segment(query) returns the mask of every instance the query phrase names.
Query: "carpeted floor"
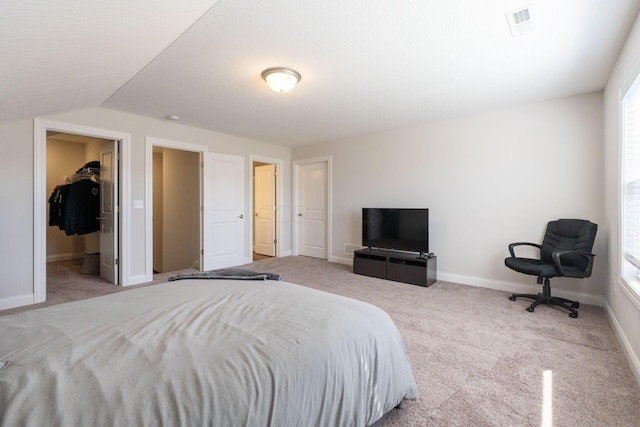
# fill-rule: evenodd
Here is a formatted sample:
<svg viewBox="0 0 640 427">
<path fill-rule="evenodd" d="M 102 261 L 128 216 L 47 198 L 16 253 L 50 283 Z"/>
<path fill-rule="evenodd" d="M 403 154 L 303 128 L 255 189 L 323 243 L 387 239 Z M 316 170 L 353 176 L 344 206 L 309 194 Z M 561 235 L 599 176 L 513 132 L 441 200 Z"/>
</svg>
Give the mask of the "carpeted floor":
<svg viewBox="0 0 640 427">
<path fill-rule="evenodd" d="M 419 399 L 404 402 L 401 409 L 392 411 L 385 426 L 536 426 L 545 425 L 568 426 L 640 426 L 640 391 L 602 308 L 582 304 L 579 318 L 573 319 L 560 309 L 541 305 L 533 314 L 526 311 L 527 300 L 508 301 L 508 293 L 440 281 L 427 288 L 356 275 L 351 272 L 351 267 L 306 257 L 286 257 L 260 260 L 244 267 L 281 274 L 286 281 L 362 300 L 376 305 L 389 313 L 403 337 L 419 388 Z M 49 276 L 59 274 L 58 280 L 50 281 L 47 305 L 80 295 L 84 297 L 119 291 L 123 288 L 95 281 L 93 285 L 79 284 L 70 276 L 65 279 L 63 272 L 48 271 Z M 154 283 L 164 281 L 172 272 L 154 276 Z M 61 292 L 53 282 L 66 283 Z M 0 311 L 0 315 L 20 310 Z M 76 286 L 85 292 L 71 289 Z"/>
<path fill-rule="evenodd" d="M 548 394 L 550 409 L 546 414 L 555 426 L 640 426 L 640 390 L 602 308 L 586 305 L 581 305 L 579 318 L 574 319 L 558 308 L 543 306 L 530 313 L 525 310 L 528 300 L 508 301 L 509 293 L 439 281 L 427 288 L 356 275 L 351 272 L 351 267 L 303 257 L 292 258 L 276 258 L 255 263 L 248 267 L 281 274 L 286 281 L 362 300 L 376 305 L 389 313 L 403 336 L 419 389 L 419 399 L 403 403 L 401 410 L 392 412 L 387 421 L 386 426 L 543 426 L 543 380 L 545 371 L 551 371 L 551 381 Z"/>
</svg>

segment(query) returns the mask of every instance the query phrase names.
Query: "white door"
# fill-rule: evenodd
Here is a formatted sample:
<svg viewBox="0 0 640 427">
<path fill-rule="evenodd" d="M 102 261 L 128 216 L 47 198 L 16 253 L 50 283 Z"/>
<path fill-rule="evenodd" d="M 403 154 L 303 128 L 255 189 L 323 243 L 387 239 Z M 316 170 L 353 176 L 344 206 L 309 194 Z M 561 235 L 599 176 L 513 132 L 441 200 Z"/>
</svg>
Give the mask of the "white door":
<svg viewBox="0 0 640 427">
<path fill-rule="evenodd" d="M 271 164 L 254 168 L 254 207 L 255 211 L 254 218 L 254 249 L 256 253 L 269 256 L 275 256 L 275 185 L 275 165 Z"/>
<path fill-rule="evenodd" d="M 298 171 L 298 182 L 299 188 L 298 201 L 299 205 L 296 219 L 298 224 L 298 251 L 300 255 L 324 259 L 327 259 L 327 245 L 326 241 L 327 229 L 327 162 L 322 162 L 299 165 Z"/>
<path fill-rule="evenodd" d="M 118 233 L 118 169 L 117 142 L 111 141 L 102 146 L 100 150 L 100 262 L 100 276 L 104 279 L 114 284 L 118 284 L 118 243 L 117 239 Z"/>
<path fill-rule="evenodd" d="M 245 258 L 245 159 L 240 156 L 211 153 L 204 153 L 203 180 L 203 271 L 240 265 L 244 264 Z"/>
</svg>

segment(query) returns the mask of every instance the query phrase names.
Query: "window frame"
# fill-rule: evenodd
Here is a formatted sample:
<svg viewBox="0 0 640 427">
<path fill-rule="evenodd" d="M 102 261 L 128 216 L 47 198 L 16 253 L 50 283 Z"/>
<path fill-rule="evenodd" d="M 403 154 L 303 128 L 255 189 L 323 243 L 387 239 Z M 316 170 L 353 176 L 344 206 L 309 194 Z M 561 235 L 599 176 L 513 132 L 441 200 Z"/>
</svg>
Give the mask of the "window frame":
<svg viewBox="0 0 640 427">
<path fill-rule="evenodd" d="M 626 226 L 627 176 L 627 110 L 627 96 L 634 90 L 636 91 L 638 111 L 640 115 L 640 63 L 637 63 L 631 75 L 620 89 L 619 96 L 619 142 L 619 171 L 618 175 L 619 183 L 619 241 L 619 251 L 618 256 L 619 266 L 618 283 L 625 294 L 640 308 L 640 257 L 627 254 Z M 638 140 L 636 148 L 640 154 L 640 129 L 636 136 Z M 640 177 L 632 181 L 640 183 Z M 640 218 L 636 227 L 640 230 Z M 615 294 L 616 283 L 614 283 L 613 293 Z M 637 123 L 640 127 L 640 117 Z M 638 171 L 640 171 L 640 165 L 638 165 Z"/>
</svg>

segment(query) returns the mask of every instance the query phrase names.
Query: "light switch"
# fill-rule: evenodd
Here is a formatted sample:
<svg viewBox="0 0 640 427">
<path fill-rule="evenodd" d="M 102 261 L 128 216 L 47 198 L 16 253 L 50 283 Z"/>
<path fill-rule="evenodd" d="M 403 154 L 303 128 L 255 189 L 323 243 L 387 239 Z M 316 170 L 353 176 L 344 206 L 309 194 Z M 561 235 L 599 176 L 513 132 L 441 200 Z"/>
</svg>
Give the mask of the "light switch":
<svg viewBox="0 0 640 427">
<path fill-rule="evenodd" d="M 143 201 L 144 200 L 134 200 L 134 206 L 132 206 L 136 209 L 143 209 L 144 206 Z"/>
</svg>

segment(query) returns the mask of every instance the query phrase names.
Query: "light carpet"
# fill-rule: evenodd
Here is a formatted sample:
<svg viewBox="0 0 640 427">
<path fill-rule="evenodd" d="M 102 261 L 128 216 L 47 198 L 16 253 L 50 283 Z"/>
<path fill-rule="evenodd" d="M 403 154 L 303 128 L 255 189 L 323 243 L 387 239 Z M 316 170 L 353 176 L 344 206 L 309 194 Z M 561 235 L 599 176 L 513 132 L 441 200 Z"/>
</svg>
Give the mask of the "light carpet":
<svg viewBox="0 0 640 427">
<path fill-rule="evenodd" d="M 280 274 L 287 281 L 369 302 L 388 312 L 400 330 L 413 367 L 419 390 L 419 399 L 403 403 L 401 410 L 393 411 L 387 420 L 386 426 L 542 426 L 544 420 L 550 426 L 640 426 L 640 390 L 602 308 L 582 304 L 577 319 L 570 318 L 565 310 L 541 305 L 533 314 L 526 311 L 527 300 L 509 301 L 509 293 L 439 281 L 427 288 L 352 274 L 351 267 L 305 257 L 289 257 L 260 261 L 247 267 Z M 547 395 L 543 395 L 544 371 L 552 373 Z M 543 414 L 544 399 L 550 403 Z"/>
<path fill-rule="evenodd" d="M 281 274 L 286 281 L 366 301 L 387 311 L 395 322 L 404 340 L 418 385 L 419 397 L 416 401 L 405 401 L 400 410 L 394 410 L 387 419 L 386 426 L 535 426 L 547 425 L 564 426 L 640 426 L 640 390 L 602 308 L 581 304 L 578 319 L 569 318 L 565 310 L 541 305 L 533 314 L 526 311 L 528 300 L 508 301 L 509 293 L 439 281 L 427 288 L 352 274 L 351 267 L 306 257 L 287 257 L 262 260 L 243 266 L 257 271 Z M 61 277 L 51 282 L 46 305 L 123 290 L 118 287 L 96 281 L 90 286 L 87 279 L 59 271 Z M 163 282 L 173 272 L 154 276 L 154 283 Z M 5 310 L 1 315 L 21 310 Z M 55 285 L 59 280 L 64 286 Z"/>
</svg>

